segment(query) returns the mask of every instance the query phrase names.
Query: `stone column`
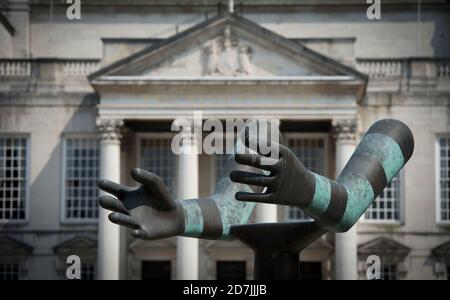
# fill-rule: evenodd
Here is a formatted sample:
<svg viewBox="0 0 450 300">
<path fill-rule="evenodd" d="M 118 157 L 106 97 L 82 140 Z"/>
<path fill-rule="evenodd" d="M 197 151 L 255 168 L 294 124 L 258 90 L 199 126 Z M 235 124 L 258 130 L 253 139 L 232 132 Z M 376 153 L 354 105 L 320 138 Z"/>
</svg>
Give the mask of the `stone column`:
<svg viewBox="0 0 450 300">
<path fill-rule="evenodd" d="M 257 203 L 255 209 L 255 223 L 276 223 L 277 221 L 277 210 L 278 206 L 274 204 Z M 280 120 L 276 119 L 271 119 L 271 122 L 275 123 L 277 128 L 277 133 L 278 135 L 279 131 Z"/>
<path fill-rule="evenodd" d="M 197 198 L 199 193 L 198 190 L 199 181 L 198 176 L 198 155 L 196 151 L 197 141 L 194 137 L 189 134 L 183 136 L 182 153 L 177 158 L 177 186 L 176 190 L 177 194 L 177 199 L 184 199 L 182 200 Z M 185 237 L 177 237 L 177 268 L 176 272 L 178 280 L 198 280 L 198 275 L 199 267 L 198 263 L 199 249 L 198 239 Z"/>
<path fill-rule="evenodd" d="M 120 227 L 110 222 L 108 218 L 109 211 L 99 207 L 98 249 L 98 279 L 103 280 L 115 280 L 119 279 L 121 258 L 120 247 Z M 100 178 L 109 180 L 120 183 L 120 142 L 121 136 L 120 131 L 123 124 L 123 120 L 107 119 L 97 119 L 97 126 L 101 137 L 100 166 Z"/>
<path fill-rule="evenodd" d="M 357 238 L 356 223 L 348 232 L 342 233 L 336 233 L 335 240 L 335 275 L 338 280 L 357 280 Z M 338 176 L 350 158 L 354 151 L 356 146 L 356 132 L 357 124 L 355 119 L 345 119 L 341 120 L 333 120 L 333 127 L 336 146 L 336 177 Z"/>
</svg>

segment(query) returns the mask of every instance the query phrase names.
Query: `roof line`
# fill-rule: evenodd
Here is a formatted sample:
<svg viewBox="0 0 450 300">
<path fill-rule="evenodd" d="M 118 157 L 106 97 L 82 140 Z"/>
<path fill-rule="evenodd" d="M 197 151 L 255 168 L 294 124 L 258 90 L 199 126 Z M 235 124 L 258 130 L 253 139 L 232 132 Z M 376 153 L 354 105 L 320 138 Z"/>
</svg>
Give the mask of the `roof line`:
<svg viewBox="0 0 450 300">
<path fill-rule="evenodd" d="M 300 41 L 295 42 L 295 41 L 286 38 L 272 31 L 267 29 L 256 23 L 250 20 L 237 15 L 233 15 L 233 18 L 251 27 L 255 26 L 261 29 L 266 35 L 283 43 L 293 49 L 304 53 L 311 56 L 312 58 L 326 63 L 331 64 L 343 70 L 340 71 L 348 72 L 366 81 L 368 80 L 368 76 L 364 74 L 329 57 L 321 54 L 315 51 L 304 45 L 304 43 Z"/>
<path fill-rule="evenodd" d="M 15 32 L 16 31 L 14 27 L 4 15 L 0 10 L 0 23 L 3 25 L 10 35 L 10 36 L 14 36 Z"/>
<path fill-rule="evenodd" d="M 137 76 L 104 76 L 99 78 L 99 80 L 106 81 L 122 80 L 137 81 L 303 81 L 324 80 L 322 81 L 331 80 L 352 80 L 356 79 L 352 76 L 344 75 L 325 75 L 321 76 L 279 76 L 257 77 L 230 77 L 226 76 L 220 77 L 163 77 Z"/>
</svg>

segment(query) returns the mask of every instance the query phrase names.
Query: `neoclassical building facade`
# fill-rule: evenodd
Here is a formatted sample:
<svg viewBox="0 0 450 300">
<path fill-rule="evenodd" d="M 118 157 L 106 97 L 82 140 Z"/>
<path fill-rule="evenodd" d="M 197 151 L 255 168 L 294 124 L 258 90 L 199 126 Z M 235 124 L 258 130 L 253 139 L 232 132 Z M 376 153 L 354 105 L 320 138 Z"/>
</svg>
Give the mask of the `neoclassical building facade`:
<svg viewBox="0 0 450 300">
<path fill-rule="evenodd" d="M 383 1 L 380 20 L 368 20 L 366 1 L 236 1 L 232 8 L 219 1 L 123 1 L 96 1 L 81 2 L 81 20 L 69 20 L 66 15 L 67 6 L 49 1 L 11 0 L 0 9 L 0 279 L 65 279 L 67 257 L 75 254 L 81 258 L 83 279 L 251 279 L 253 275 L 252 251 L 238 241 L 218 241 L 172 238 L 156 241 L 136 240 L 126 230 L 110 223 L 105 210 L 98 208 L 96 180 L 105 178 L 132 186 L 136 184 L 128 173 L 133 167 L 140 167 L 158 174 L 165 182 L 176 199 L 211 195 L 226 159 L 225 155 L 176 155 L 171 152 L 172 122 L 179 118 L 193 117 L 194 112 L 201 112 L 204 119 L 275 119 L 286 143 L 311 170 L 332 178 L 337 176 L 354 150 L 359 139 L 372 123 L 383 118 L 396 118 L 406 123 L 415 135 L 415 152 L 410 161 L 350 231 L 342 234 L 327 233 L 302 252 L 300 267 L 301 279 L 366 279 L 368 256 L 379 255 L 383 279 L 447 279 L 450 274 L 450 7 L 445 1 L 422 1 L 419 8 L 415 2 Z M 310 220 L 300 209 L 269 205 L 257 205 L 251 222 L 306 222 Z"/>
</svg>

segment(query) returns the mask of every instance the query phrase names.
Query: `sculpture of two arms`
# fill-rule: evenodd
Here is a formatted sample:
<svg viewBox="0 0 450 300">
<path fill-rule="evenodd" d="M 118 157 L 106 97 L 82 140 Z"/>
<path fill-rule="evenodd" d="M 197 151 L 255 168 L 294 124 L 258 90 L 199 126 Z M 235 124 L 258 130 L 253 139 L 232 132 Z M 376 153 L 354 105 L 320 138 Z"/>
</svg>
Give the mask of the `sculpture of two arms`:
<svg viewBox="0 0 450 300">
<path fill-rule="evenodd" d="M 103 208 L 113 211 L 109 216 L 111 222 L 131 228 L 133 237 L 145 239 L 158 239 L 177 235 L 210 239 L 229 239 L 231 226 L 244 224 L 248 222 L 256 202 L 295 206 L 300 208 L 328 231 L 344 232 L 350 229 L 411 157 L 414 146 L 413 136 L 409 128 L 400 121 L 387 119 L 374 123 L 362 138 L 355 151 L 336 181 L 327 178 L 307 170 L 291 150 L 281 144 L 273 145 L 279 147 L 279 156 L 272 164 L 262 163 L 263 156 L 259 153 L 231 155 L 226 163 L 224 174 L 219 180 L 214 194 L 206 198 L 174 201 L 159 176 L 136 168 L 131 173 L 133 179 L 142 184 L 136 188 L 131 188 L 106 180 L 101 180 L 98 187 L 116 197 L 105 195 L 100 198 L 100 204 Z"/>
</svg>

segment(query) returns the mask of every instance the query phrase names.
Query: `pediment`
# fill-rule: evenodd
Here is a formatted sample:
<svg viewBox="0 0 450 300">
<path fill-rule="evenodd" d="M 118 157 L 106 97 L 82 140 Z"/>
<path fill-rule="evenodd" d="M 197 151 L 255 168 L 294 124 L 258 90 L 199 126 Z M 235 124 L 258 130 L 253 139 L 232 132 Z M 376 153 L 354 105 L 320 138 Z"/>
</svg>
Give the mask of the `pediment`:
<svg viewBox="0 0 450 300">
<path fill-rule="evenodd" d="M 365 81 L 367 77 L 352 68 L 314 51 L 300 43 L 294 42 L 264 28 L 248 19 L 232 14 L 224 13 L 199 24 L 156 45 L 148 47 L 130 56 L 103 68 L 89 77 L 91 82 L 107 78 L 125 79 L 178 79 L 183 78 L 187 79 L 248 78 L 306 78 L 337 77 Z"/>
<path fill-rule="evenodd" d="M 432 250 L 433 255 L 439 257 L 450 257 L 450 241 L 447 242 L 442 244 L 436 247 Z"/>
<path fill-rule="evenodd" d="M 97 243 L 93 240 L 89 238 L 82 236 L 76 236 L 59 244 L 54 247 L 54 252 L 57 253 L 61 253 L 69 251 L 80 250 L 89 250 L 96 249 Z"/>
<path fill-rule="evenodd" d="M 129 249 L 135 250 L 142 249 L 154 249 L 158 248 L 163 249 L 172 248 L 176 247 L 176 239 L 172 238 L 165 238 L 167 239 L 155 240 L 148 240 L 136 239 L 131 242 L 129 246 Z"/>
<path fill-rule="evenodd" d="M 207 251 L 219 249 L 229 249 L 233 252 L 233 249 L 237 249 L 248 248 L 244 243 L 236 239 L 234 240 L 205 240 L 203 244 L 204 247 Z"/>
<path fill-rule="evenodd" d="M 374 254 L 382 256 L 395 256 L 404 257 L 410 252 L 410 248 L 398 242 L 386 237 L 380 237 L 358 246 L 358 253 L 361 255 L 370 255 Z"/>
<path fill-rule="evenodd" d="M 31 253 L 33 249 L 33 247 L 25 243 L 14 238 L 7 236 L 4 235 L 0 236 L 0 257 L 4 257 L 14 255 L 27 255 Z"/>
<path fill-rule="evenodd" d="M 149 67 L 139 75 L 154 77 L 167 77 L 167 78 L 184 76 L 195 77 L 261 77 L 284 76 L 318 76 L 326 74 L 325 70 L 316 69 L 297 58 L 284 53 L 278 49 L 273 44 L 271 48 L 264 47 L 264 41 L 252 41 L 251 38 L 242 34 L 238 35 L 239 31 L 235 30 L 233 26 L 227 24 L 218 35 L 203 41 L 198 41 L 189 48 L 161 62 L 157 62 Z"/>
</svg>

